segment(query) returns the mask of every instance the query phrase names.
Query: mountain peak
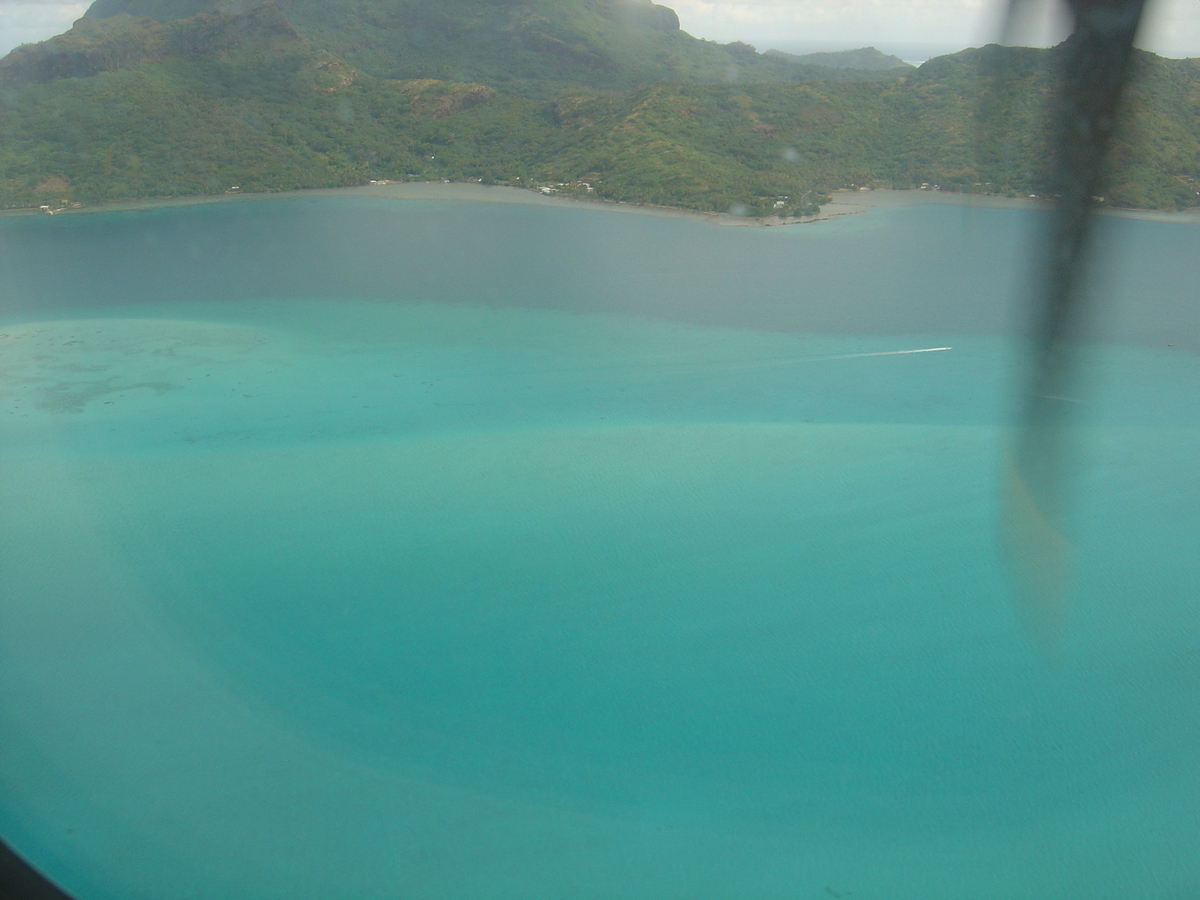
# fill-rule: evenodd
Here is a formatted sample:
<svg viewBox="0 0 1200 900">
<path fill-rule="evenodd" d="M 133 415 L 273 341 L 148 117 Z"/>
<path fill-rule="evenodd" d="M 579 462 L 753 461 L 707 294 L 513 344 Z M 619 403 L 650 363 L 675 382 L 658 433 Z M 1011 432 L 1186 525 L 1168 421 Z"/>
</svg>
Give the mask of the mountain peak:
<svg viewBox="0 0 1200 900">
<path fill-rule="evenodd" d="M 865 70 L 878 70 L 911 69 L 915 67 L 894 55 L 885 54 L 872 46 L 857 49 L 831 52 L 819 52 L 797 55 L 775 50 L 767 50 L 767 55 L 784 58 L 799 64 L 812 65 L 834 68 Z"/>
<path fill-rule="evenodd" d="M 820 69 L 765 55 L 742 43 L 723 45 L 695 38 L 682 30 L 675 10 L 647 0 L 337 0 L 275 0 L 287 22 L 312 43 L 368 75 L 397 80 L 434 79 L 451 82 L 488 84 L 506 93 L 546 98 L 577 89 L 625 92 L 653 82 L 794 82 L 822 76 Z M 95 20 L 130 14 L 164 23 L 201 14 L 245 14 L 264 0 L 95 0 L 86 16 Z"/>
<path fill-rule="evenodd" d="M 48 82 L 64 78 L 83 78 L 143 63 L 160 62 L 171 57 L 228 56 L 260 55 L 287 49 L 307 47 L 308 43 L 288 22 L 274 1 L 253 5 L 244 13 L 208 11 L 183 19 L 166 22 L 122 13 L 105 18 L 83 16 L 69 31 L 41 43 L 21 46 L 0 62 L 0 85 L 13 86 Z"/>
</svg>

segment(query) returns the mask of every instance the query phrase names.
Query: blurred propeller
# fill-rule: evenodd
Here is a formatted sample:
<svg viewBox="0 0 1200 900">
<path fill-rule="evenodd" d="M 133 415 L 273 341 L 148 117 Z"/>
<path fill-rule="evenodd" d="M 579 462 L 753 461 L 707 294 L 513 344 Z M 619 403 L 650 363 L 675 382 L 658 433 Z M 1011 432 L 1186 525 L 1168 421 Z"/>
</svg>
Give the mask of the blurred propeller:
<svg viewBox="0 0 1200 900">
<path fill-rule="evenodd" d="M 1103 190 L 1108 152 L 1117 126 L 1119 107 L 1130 73 L 1133 44 L 1146 0 L 1069 0 L 1074 30 L 1063 47 L 1062 67 L 1052 108 L 1055 155 L 1051 178 L 1055 201 L 1035 278 L 1035 317 L 1032 359 L 1016 439 L 1005 477 L 1003 529 L 1009 565 L 1014 576 L 1019 608 L 1037 645 L 1053 655 L 1062 641 L 1068 599 L 1071 546 L 1064 529 L 1065 482 L 1069 467 L 1066 448 L 1066 411 L 1073 358 L 1072 337 L 1087 305 L 1082 279 L 1089 259 L 1092 214 L 1096 196 Z M 1010 0 L 1004 35 L 1015 33 L 1032 0 Z"/>
</svg>

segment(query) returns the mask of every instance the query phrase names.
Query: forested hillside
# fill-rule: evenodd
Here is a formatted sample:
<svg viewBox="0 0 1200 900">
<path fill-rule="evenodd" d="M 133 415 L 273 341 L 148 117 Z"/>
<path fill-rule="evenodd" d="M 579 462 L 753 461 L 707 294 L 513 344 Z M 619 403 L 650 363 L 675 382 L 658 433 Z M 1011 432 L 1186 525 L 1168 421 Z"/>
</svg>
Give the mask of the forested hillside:
<svg viewBox="0 0 1200 900">
<path fill-rule="evenodd" d="M 745 43 L 721 44 L 697 39 L 681 30 L 674 10 L 645 0 L 339 0 L 274 0 L 296 32 L 370 76 L 401 80 L 422 78 L 488 84 L 507 93 L 549 99 L 567 90 L 583 88 L 626 92 L 655 81 L 792 83 L 824 77 L 853 80 L 878 77 L 872 66 L 833 72 L 807 61 L 758 53 Z M 243 0 L 96 0 L 87 15 L 95 19 L 128 14 L 168 21 L 203 13 L 243 11 Z"/>
<path fill-rule="evenodd" d="M 611 199 L 711 210 L 743 209 L 750 214 L 810 214 L 830 189 L 854 185 L 1028 194 L 1045 191 L 1045 109 L 1058 52 L 989 46 L 905 68 L 862 70 L 799 63 L 743 45 L 717 45 L 686 36 L 666 7 L 615 0 L 361 0 L 288 0 L 233 9 L 216 0 L 102 0 L 65 35 L 16 50 L 0 63 L 0 205 L 11 207 L 240 191 L 271 191 L 408 179 L 480 180 Z M 1200 197 L 1200 62 L 1141 55 L 1129 106 L 1131 126 L 1116 152 L 1116 175 L 1105 199 L 1113 205 L 1166 208 L 1194 206 Z M 583 66 L 557 43 L 531 40 L 531 27 L 603 62 Z"/>
</svg>

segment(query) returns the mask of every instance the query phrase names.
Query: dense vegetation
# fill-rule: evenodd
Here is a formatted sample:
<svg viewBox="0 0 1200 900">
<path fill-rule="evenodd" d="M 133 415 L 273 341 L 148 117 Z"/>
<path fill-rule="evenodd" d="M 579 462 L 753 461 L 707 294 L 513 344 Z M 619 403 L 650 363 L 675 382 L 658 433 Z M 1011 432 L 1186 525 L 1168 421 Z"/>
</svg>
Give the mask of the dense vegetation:
<svg viewBox="0 0 1200 900">
<path fill-rule="evenodd" d="M 357 0 L 275 0 L 289 23 L 305 38 L 370 76 L 404 80 L 423 78 L 487 84 L 509 94 L 550 99 L 567 90 L 587 89 L 626 92 L 653 82 L 798 82 L 819 78 L 856 79 L 880 77 L 870 66 L 831 71 L 809 61 L 759 54 L 742 42 L 725 45 L 697 39 L 682 31 L 675 11 L 646 0 Z M 196 14 L 235 10 L 246 4 L 240 0 L 96 0 L 87 15 L 97 18 L 128 14 L 168 21 Z"/>
<path fill-rule="evenodd" d="M 320 28 L 304 18 L 318 9 L 352 9 L 346 45 L 362 17 L 386 8 L 412 25 L 419 0 L 362 0 L 355 4 L 293 0 L 230 13 L 213 0 L 98 0 L 93 12 L 64 36 L 17 50 L 0 63 L 0 205 L 11 207 L 220 192 L 285 190 L 406 179 L 480 180 L 635 202 L 764 214 L 811 214 L 829 189 L 857 185 L 1027 194 L 1045 191 L 1045 105 L 1051 92 L 1056 51 L 987 47 L 933 60 L 919 68 L 864 70 L 803 65 L 741 45 L 716 45 L 683 35 L 669 9 L 636 2 L 604 28 L 596 23 L 618 0 L 556 0 L 560 16 L 537 24 L 547 35 L 596 26 L 589 45 L 611 63 L 596 70 L 564 64 L 557 44 L 539 51 L 505 37 L 468 67 L 449 39 L 436 66 L 436 41 L 427 45 L 428 64 L 409 59 L 401 73 L 380 49 L 361 42 L 359 55 L 338 54 L 311 38 Z M 1130 105 L 1131 125 L 1116 151 L 1116 174 L 1106 200 L 1117 205 L 1175 209 L 1196 204 L 1200 164 L 1200 60 L 1165 60 L 1142 53 Z M 422 0 L 449 35 L 495 26 L 496 9 L 525 24 L 549 0 Z M 656 58 L 675 76 L 616 91 L 604 79 L 633 79 L 622 59 L 664 35 L 679 53 Z M 707 76 L 704 67 L 715 52 L 743 59 L 741 68 Z M 486 84 L 460 76 L 506 66 L 511 77 Z M 157 15 L 135 19 L 123 10 Z M 536 66 L 550 74 L 538 83 Z"/>
</svg>

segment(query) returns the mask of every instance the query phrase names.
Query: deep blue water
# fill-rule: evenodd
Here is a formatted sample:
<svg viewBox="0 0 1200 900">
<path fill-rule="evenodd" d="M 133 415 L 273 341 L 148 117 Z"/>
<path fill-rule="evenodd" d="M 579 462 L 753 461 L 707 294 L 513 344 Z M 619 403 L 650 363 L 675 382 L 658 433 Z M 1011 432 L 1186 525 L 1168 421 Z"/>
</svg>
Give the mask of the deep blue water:
<svg viewBox="0 0 1200 900">
<path fill-rule="evenodd" d="M 1193 225 L 1107 221 L 1105 284 L 1080 361 L 1070 533 L 1077 563 L 1068 626 L 1055 661 L 1038 651 L 1013 606 L 997 535 L 1027 248 L 1037 242 L 1030 213 L 928 204 L 784 229 L 731 228 L 587 208 L 309 196 L 173 209 L 0 220 L 0 834 L 85 900 L 134 897 L 755 898 L 1193 898 L 1200 892 L 1200 364 Z"/>
</svg>

